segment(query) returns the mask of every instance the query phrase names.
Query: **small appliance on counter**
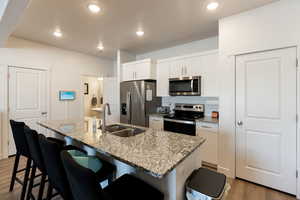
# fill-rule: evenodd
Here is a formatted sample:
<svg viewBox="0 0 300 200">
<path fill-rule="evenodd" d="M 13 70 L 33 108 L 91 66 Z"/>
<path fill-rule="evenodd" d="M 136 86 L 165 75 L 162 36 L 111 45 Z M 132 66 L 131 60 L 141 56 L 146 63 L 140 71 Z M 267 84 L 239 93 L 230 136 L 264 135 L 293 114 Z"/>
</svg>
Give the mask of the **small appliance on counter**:
<svg viewBox="0 0 300 200">
<path fill-rule="evenodd" d="M 219 117 L 219 112 L 217 111 L 212 111 L 211 117 L 214 118 L 218 119 Z"/>
<path fill-rule="evenodd" d="M 166 116 L 164 116 L 164 130 L 167 131 L 173 132 L 190 135 L 192 136 L 196 136 L 196 120 L 204 117 L 204 104 L 175 104 L 174 113 Z"/>
<path fill-rule="evenodd" d="M 160 114 L 169 114 L 170 112 L 170 107 L 166 106 L 161 106 L 157 108 L 157 113 Z"/>
</svg>

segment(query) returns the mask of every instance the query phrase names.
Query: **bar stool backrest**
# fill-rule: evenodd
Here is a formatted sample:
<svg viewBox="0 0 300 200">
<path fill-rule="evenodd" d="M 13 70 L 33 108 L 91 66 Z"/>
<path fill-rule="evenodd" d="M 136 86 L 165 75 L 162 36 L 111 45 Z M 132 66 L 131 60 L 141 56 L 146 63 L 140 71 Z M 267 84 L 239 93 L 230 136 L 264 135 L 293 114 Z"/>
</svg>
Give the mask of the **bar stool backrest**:
<svg viewBox="0 0 300 200">
<path fill-rule="evenodd" d="M 75 200 L 83 200 L 81 199 L 90 200 L 105 200 L 108 199 L 104 197 L 104 194 L 102 189 L 96 178 L 96 176 L 94 172 L 87 168 L 83 167 L 77 163 L 67 151 L 62 151 L 61 153 L 61 157 L 69 182 L 71 190 L 72 193 Z"/>
<path fill-rule="evenodd" d="M 29 149 L 31 155 L 31 159 L 33 160 L 35 165 L 37 166 L 39 170 L 44 173 L 46 172 L 45 167 L 45 166 L 41 150 L 39 143 L 39 138 L 38 133 L 34 130 L 30 129 L 29 127 L 25 127 L 24 129 L 25 135 Z"/>
<path fill-rule="evenodd" d="M 19 154 L 28 158 L 30 157 L 30 154 L 27 142 L 24 131 L 25 126 L 26 126 L 24 122 L 19 122 L 12 120 L 10 120 L 10 123 L 13 136 L 17 152 L 17 154 Z"/>
<path fill-rule="evenodd" d="M 50 182 L 54 189 L 58 191 L 61 196 L 66 200 L 72 200 L 73 198 L 70 190 L 68 181 L 62 162 L 60 158 L 60 152 L 62 151 L 62 147 L 58 144 L 52 141 L 47 139 L 45 136 L 40 134 L 39 137 L 39 142 L 42 154 L 45 161 L 45 166 L 48 176 Z"/>
</svg>

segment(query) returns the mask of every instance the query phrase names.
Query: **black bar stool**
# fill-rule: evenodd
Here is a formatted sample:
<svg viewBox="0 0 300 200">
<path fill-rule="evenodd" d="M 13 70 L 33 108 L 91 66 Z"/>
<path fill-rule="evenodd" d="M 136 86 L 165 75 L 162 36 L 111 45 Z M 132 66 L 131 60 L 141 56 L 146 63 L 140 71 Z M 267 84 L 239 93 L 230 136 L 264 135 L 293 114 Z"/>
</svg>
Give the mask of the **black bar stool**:
<svg viewBox="0 0 300 200">
<path fill-rule="evenodd" d="M 25 198 L 26 191 L 31 167 L 31 162 L 32 162 L 27 142 L 24 133 L 25 123 L 12 120 L 10 120 L 10 123 L 14 140 L 16 148 L 16 153 L 14 165 L 12 175 L 9 192 L 10 191 L 11 192 L 14 188 L 15 182 L 17 182 L 22 185 L 22 190 L 20 200 L 24 200 Z M 23 156 L 27 158 L 26 167 L 22 169 L 19 170 L 19 161 L 21 156 Z M 25 171 L 25 173 L 23 181 L 18 178 L 17 175 L 18 173 L 22 172 Z"/>
<path fill-rule="evenodd" d="M 68 181 L 60 158 L 60 154 L 62 150 L 71 151 L 69 150 L 75 151 L 73 150 L 79 151 L 71 147 L 63 148 L 52 141 L 48 139 L 42 135 L 39 135 L 39 142 L 42 154 L 45 161 L 45 166 L 50 184 L 47 193 L 47 200 L 49 200 L 53 197 L 52 190 L 54 189 L 66 200 L 73 200 L 72 194 L 70 190 Z M 99 182 L 112 177 L 111 173 L 115 172 L 115 167 L 112 165 L 103 161 L 101 161 L 103 169 L 96 172 L 99 176 L 98 180 Z M 77 159 L 75 154 L 74 157 L 76 159 L 86 160 L 87 156 L 83 150 L 80 151 Z M 85 157 L 82 153 L 84 153 Z M 90 167 L 94 169 L 96 168 Z"/>
<path fill-rule="evenodd" d="M 27 127 L 25 127 L 24 131 L 27 142 L 33 163 L 30 178 L 27 194 L 26 200 L 30 200 L 32 196 L 34 200 L 34 196 L 32 194 L 32 189 L 37 186 L 40 186 L 37 200 L 42 200 L 45 184 L 47 180 L 46 179 L 47 175 L 45 167 L 45 162 L 44 162 L 39 143 L 39 137 L 37 132 Z M 54 138 L 47 138 L 50 140 L 56 143 L 62 147 L 65 145 L 65 141 Z M 41 180 L 39 184 L 34 184 L 35 178 L 39 177 L 40 176 L 41 176 Z M 36 175 L 36 170 L 38 169 L 41 173 L 40 175 Z"/>
<path fill-rule="evenodd" d="M 140 180 L 128 174 L 124 175 L 116 180 L 111 184 L 106 187 L 107 188 L 102 189 L 98 182 L 96 174 L 91 170 L 82 166 L 74 160 L 70 154 L 66 151 L 62 151 L 61 154 L 63 165 L 65 169 L 70 186 L 71 191 L 75 200 L 122 200 L 120 199 L 128 200 L 126 199 L 135 200 L 163 200 L 164 196 L 162 193 L 151 186 Z"/>
</svg>

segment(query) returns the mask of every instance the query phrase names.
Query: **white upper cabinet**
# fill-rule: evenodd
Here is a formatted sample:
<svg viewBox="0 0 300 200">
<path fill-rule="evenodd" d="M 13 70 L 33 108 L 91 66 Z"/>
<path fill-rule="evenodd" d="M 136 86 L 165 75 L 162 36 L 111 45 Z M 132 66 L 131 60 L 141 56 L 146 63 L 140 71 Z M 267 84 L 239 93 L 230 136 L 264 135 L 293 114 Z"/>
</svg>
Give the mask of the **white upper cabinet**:
<svg viewBox="0 0 300 200">
<path fill-rule="evenodd" d="M 214 51 L 203 52 L 195 54 L 172 58 L 160 60 L 158 61 L 157 70 L 157 92 L 158 96 L 168 96 L 169 94 L 168 89 L 169 91 L 169 78 L 174 78 L 194 76 L 201 76 L 201 96 L 205 96 L 214 97 L 219 96 L 218 91 L 218 50 L 212 50 Z"/>
<path fill-rule="evenodd" d="M 156 76 L 157 84 L 157 96 L 169 96 L 169 70 L 170 62 L 166 61 L 167 62 L 162 61 L 164 62 L 158 62 L 157 65 L 157 72 Z"/>
<path fill-rule="evenodd" d="M 176 59 L 169 61 L 169 78 L 177 78 L 185 75 L 184 66 L 185 68 L 185 60 L 180 58 L 178 59 Z"/>
<path fill-rule="evenodd" d="M 150 59 L 147 59 L 143 60 L 133 62 L 122 64 L 122 81 L 140 80 L 151 79 L 156 79 L 156 69 L 155 62 Z"/>
<path fill-rule="evenodd" d="M 204 56 L 201 58 L 201 62 L 203 69 L 203 73 L 201 76 L 202 92 L 202 96 L 211 96 L 209 97 L 215 96 L 219 96 L 218 73 L 218 52 L 210 54 Z"/>
</svg>

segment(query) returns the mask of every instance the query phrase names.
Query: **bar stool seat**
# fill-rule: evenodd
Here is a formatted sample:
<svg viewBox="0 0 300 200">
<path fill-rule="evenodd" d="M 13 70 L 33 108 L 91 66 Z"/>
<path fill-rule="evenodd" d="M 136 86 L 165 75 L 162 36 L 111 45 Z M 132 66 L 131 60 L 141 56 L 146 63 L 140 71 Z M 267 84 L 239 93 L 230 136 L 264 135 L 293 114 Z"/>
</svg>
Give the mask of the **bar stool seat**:
<svg viewBox="0 0 300 200">
<path fill-rule="evenodd" d="M 75 156 L 79 154 L 77 153 L 74 153 L 74 151 L 77 152 L 76 150 L 71 150 L 72 153 L 71 154 L 69 150 L 68 152 L 74 159 L 77 163 L 84 167 L 88 168 L 94 172 L 96 173 L 97 172 L 102 168 L 102 163 L 99 159 L 94 156 L 89 156 L 85 155 Z M 80 155 L 81 153 L 81 152 L 79 153 Z"/>
<path fill-rule="evenodd" d="M 68 150 L 67 152 L 71 155 L 76 162 L 82 166 L 91 170 L 96 174 L 98 181 L 101 182 L 105 180 L 108 180 L 108 184 L 110 184 L 112 181 L 114 174 L 115 170 L 116 170 L 115 166 L 95 156 L 90 156 L 79 151 L 75 150 Z"/>
</svg>

